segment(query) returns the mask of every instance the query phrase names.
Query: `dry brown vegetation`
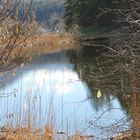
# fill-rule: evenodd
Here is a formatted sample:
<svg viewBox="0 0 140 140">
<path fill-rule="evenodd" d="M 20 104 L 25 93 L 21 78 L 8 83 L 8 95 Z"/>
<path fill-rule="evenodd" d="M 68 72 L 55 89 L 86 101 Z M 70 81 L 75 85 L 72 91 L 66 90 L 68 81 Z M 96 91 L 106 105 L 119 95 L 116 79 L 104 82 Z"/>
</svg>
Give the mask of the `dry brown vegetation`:
<svg viewBox="0 0 140 140">
<path fill-rule="evenodd" d="M 33 0 L 30 1 L 29 7 L 25 9 L 24 4 L 23 4 L 21 9 L 24 11 L 23 14 L 22 19 L 18 20 L 18 10 L 20 6 L 21 2 L 21 0 L 15 0 L 11 1 L 7 0 L 3 0 L 0 4 L 0 70 L 1 72 L 6 71 L 10 68 L 12 64 L 11 61 L 12 59 L 16 58 L 17 54 L 16 56 L 15 53 L 12 53 L 18 49 L 20 51 L 18 52 L 19 54 L 24 46 L 24 43 L 34 32 L 37 27 L 37 25 L 34 16 L 32 16 L 32 20 L 30 20 L 29 13 L 30 15 L 31 8 L 33 1 Z M 23 1 L 22 1 L 23 3 L 25 2 Z"/>
<path fill-rule="evenodd" d="M 32 130 L 28 129 L 30 128 L 23 128 L 18 126 L 16 129 L 10 128 L 10 127 L 4 130 L 6 131 L 2 133 L 0 137 L 0 140 L 52 140 L 52 136 L 53 134 L 51 130 L 50 130 L 48 126 L 46 126 L 46 129 L 45 127 L 44 132 L 40 132 L 42 131 L 40 129 Z"/>
<path fill-rule="evenodd" d="M 59 133 L 57 132 L 53 132 L 55 131 L 51 130 L 49 126 L 47 126 L 43 129 L 45 130 L 38 129 L 32 130 L 28 128 L 25 128 L 17 126 L 17 127 L 18 128 L 14 129 L 10 127 L 4 129 L 6 130 L 4 132 L 0 134 L 0 140 L 53 140 L 57 139 L 70 140 L 87 140 L 93 138 L 93 136 L 83 136 L 78 133 L 78 131 L 76 131 L 76 133 L 74 135 L 70 136 L 67 134 L 66 133 L 64 137 L 62 132 L 62 135 L 60 131 Z"/>
<path fill-rule="evenodd" d="M 15 49 L 11 54 L 11 60 L 20 64 L 25 61 L 31 61 L 31 60 L 33 56 L 45 53 L 52 53 L 62 51 L 60 50 L 74 49 L 75 45 L 74 36 L 71 34 L 66 33 L 64 34 L 52 34 L 50 33 L 48 34 L 34 35 L 32 36 L 22 44 L 25 47 L 22 47 L 22 50 L 20 47 Z"/>
<path fill-rule="evenodd" d="M 73 35 L 68 33 L 60 34 L 53 34 L 49 33 L 51 34 L 43 34 L 38 36 L 34 36 L 29 39 L 28 41 L 30 45 L 31 46 L 32 46 L 34 51 L 40 53 L 51 53 L 59 51 L 63 49 L 73 49 L 74 47 L 75 42 L 74 41 L 74 37 Z M 32 42 L 33 39 L 36 42 Z M 28 50 L 30 48 L 29 46 Z"/>
</svg>

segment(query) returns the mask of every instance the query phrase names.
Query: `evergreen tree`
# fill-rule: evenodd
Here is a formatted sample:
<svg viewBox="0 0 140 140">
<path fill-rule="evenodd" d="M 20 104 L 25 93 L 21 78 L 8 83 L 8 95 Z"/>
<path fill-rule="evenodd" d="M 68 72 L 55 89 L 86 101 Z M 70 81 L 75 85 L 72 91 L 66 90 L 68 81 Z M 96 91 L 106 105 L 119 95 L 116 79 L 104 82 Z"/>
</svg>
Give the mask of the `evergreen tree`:
<svg viewBox="0 0 140 140">
<path fill-rule="evenodd" d="M 64 2 L 65 10 L 65 21 L 67 29 L 71 29 L 77 24 L 81 27 L 98 26 L 110 26 L 110 24 L 116 24 L 111 21 L 115 20 L 117 18 L 115 13 L 111 12 L 109 13 L 101 14 L 101 9 L 107 9 L 105 8 L 112 9 L 120 9 L 128 7 L 129 0 L 66 0 L 65 4 Z M 103 16 L 98 16 L 101 15 Z"/>
<path fill-rule="evenodd" d="M 78 14 L 77 9 L 78 5 L 77 1 L 79 0 L 66 0 L 65 4 L 64 2 L 65 9 L 65 13 L 64 18 L 65 18 L 66 30 L 71 29 L 73 29 L 76 24 L 77 26 L 78 22 Z"/>
</svg>

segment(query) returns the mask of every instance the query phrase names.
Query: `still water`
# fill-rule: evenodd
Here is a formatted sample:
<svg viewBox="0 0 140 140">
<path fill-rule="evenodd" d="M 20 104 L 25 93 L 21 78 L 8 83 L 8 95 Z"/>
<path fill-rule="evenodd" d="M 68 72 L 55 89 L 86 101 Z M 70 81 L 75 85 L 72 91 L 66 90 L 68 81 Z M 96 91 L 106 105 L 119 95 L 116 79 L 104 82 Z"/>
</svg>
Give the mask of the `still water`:
<svg viewBox="0 0 140 140">
<path fill-rule="evenodd" d="M 82 78 L 84 67 L 76 67 L 84 60 L 84 64 L 91 65 L 94 61 L 94 57 L 91 55 L 86 57 L 78 56 L 79 60 L 78 60 L 70 53 L 63 51 L 62 52 L 51 54 L 46 54 L 39 56 L 35 57 L 31 63 L 27 64 L 23 67 L 18 67 L 15 74 L 11 71 L 7 73 L 7 75 L 4 79 L 4 84 L 1 84 L 0 91 L 1 95 L 0 102 L 0 122 L 1 126 L 8 124 L 12 124 L 14 126 L 18 124 L 23 126 L 27 126 L 30 118 L 30 124 L 32 128 L 38 127 L 40 128 L 44 128 L 46 124 L 50 124 L 55 131 L 64 132 L 68 131 L 72 135 L 77 129 L 81 135 L 93 135 L 95 139 L 112 137 L 116 133 L 129 128 L 128 127 L 130 123 L 126 121 L 129 116 L 126 110 L 122 107 L 121 103 L 117 97 L 112 94 L 104 93 L 101 89 L 101 97 L 97 99 L 97 91 L 98 91 L 94 85 L 88 84 L 88 82 Z M 90 79 L 93 83 L 97 83 L 91 79 Z M 118 125 L 114 125 L 117 121 Z M 91 90 L 92 87 L 96 90 Z M 82 57 L 82 60 L 79 59 Z"/>
</svg>

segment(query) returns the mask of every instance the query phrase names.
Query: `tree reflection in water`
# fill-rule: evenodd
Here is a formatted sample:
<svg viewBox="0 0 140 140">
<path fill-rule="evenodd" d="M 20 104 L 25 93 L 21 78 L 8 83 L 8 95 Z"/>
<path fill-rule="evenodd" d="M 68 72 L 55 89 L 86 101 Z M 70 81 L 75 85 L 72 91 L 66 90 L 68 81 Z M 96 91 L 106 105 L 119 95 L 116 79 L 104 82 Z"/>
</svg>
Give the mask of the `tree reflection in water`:
<svg viewBox="0 0 140 140">
<path fill-rule="evenodd" d="M 90 49 L 83 49 L 81 53 L 77 53 L 73 51 L 68 52 L 67 55 L 70 56 L 71 63 L 74 63 L 75 69 L 79 75 L 80 79 L 86 83 L 87 84 L 91 94 L 92 100 L 91 100 L 94 107 L 97 110 L 106 104 L 107 105 L 111 108 L 111 100 L 115 98 L 120 102 L 121 106 L 121 107 L 128 115 L 132 121 L 130 121 L 131 123 L 131 131 L 130 131 L 129 135 L 130 137 L 130 132 L 133 138 L 140 138 L 140 97 L 139 92 L 140 76 L 140 70 L 139 72 L 140 65 L 139 63 L 128 56 L 128 59 L 124 59 L 123 57 L 117 58 L 119 57 L 108 57 L 93 55 L 94 50 Z M 103 91 L 102 97 L 98 99 L 96 93 L 98 88 L 102 93 Z M 121 126 L 124 127 L 126 126 Z"/>
</svg>

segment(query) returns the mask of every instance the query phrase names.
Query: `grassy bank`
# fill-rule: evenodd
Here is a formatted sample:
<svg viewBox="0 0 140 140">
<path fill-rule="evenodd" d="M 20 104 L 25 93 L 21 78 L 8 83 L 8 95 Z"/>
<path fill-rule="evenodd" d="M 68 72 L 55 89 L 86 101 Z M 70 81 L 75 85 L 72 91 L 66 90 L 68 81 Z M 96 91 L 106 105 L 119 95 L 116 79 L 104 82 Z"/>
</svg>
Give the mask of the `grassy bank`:
<svg viewBox="0 0 140 140">
<path fill-rule="evenodd" d="M 16 47 L 12 52 L 9 57 L 9 62 L 7 63 L 13 63 L 20 64 L 24 62 L 28 62 L 31 61 L 34 56 L 46 53 L 53 53 L 58 52 L 62 50 L 73 49 L 75 47 L 75 43 L 73 34 L 66 33 L 62 34 L 52 34 L 50 33 L 48 34 L 34 35 L 28 38 L 22 45 L 23 46 Z M 18 42 L 17 43 L 18 45 Z"/>
</svg>

